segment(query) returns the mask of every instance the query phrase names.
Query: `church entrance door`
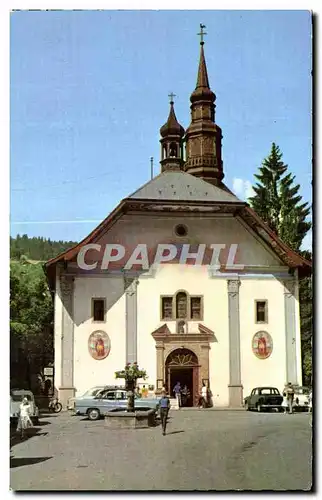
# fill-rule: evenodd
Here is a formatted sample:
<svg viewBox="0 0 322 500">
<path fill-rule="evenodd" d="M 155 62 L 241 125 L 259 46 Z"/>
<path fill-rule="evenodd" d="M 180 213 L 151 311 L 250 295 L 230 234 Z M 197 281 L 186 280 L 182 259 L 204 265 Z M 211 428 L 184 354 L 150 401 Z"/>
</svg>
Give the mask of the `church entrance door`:
<svg viewBox="0 0 322 500">
<path fill-rule="evenodd" d="M 182 406 L 195 406 L 198 398 L 198 380 L 199 368 L 197 356 L 191 351 L 187 349 L 177 349 L 171 353 L 170 353 L 166 361 L 166 372 L 167 388 L 171 397 L 174 397 L 173 393 L 173 389 L 176 383 L 180 382 L 182 389 L 187 388 L 187 394 L 183 390 L 182 399 Z"/>
</svg>

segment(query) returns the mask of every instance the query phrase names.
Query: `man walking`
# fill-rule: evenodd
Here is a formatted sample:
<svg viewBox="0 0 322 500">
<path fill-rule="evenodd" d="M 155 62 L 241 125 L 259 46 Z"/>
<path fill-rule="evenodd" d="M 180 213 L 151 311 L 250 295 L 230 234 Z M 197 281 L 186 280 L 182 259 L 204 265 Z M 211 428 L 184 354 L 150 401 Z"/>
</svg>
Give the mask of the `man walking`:
<svg viewBox="0 0 322 500">
<path fill-rule="evenodd" d="M 167 397 L 166 392 L 164 389 L 161 394 L 160 405 L 160 413 L 161 419 L 162 431 L 163 435 L 166 435 L 166 428 L 168 415 L 170 407 L 170 400 L 168 396 Z"/>
<path fill-rule="evenodd" d="M 173 389 L 174 394 L 177 401 L 177 408 L 179 409 L 181 406 L 181 386 L 180 382 L 177 382 Z"/>
<path fill-rule="evenodd" d="M 293 406 L 294 394 L 294 390 L 293 386 L 291 382 L 289 382 L 286 386 L 283 392 L 285 392 L 289 408 L 289 413 L 292 414 L 293 412 Z"/>
</svg>

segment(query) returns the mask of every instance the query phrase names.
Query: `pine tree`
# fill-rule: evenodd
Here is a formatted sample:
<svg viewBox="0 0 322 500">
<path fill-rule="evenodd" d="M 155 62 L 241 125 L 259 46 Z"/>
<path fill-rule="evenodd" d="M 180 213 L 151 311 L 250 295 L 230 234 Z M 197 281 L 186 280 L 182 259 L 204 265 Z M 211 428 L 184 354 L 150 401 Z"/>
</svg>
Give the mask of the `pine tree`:
<svg viewBox="0 0 322 500">
<path fill-rule="evenodd" d="M 269 156 L 265 158 L 259 170 L 260 174 L 255 174 L 255 178 L 259 181 L 253 188 L 255 195 L 248 200 L 255 211 L 282 240 L 295 251 L 299 250 L 305 236 L 311 227 L 311 223 L 305 219 L 310 212 L 310 208 L 307 203 L 301 203 L 302 198 L 299 194 L 300 184 L 294 184 L 295 176 L 291 173 L 287 173 L 288 167 L 282 160 L 282 153 L 277 145 L 273 143 Z"/>
<path fill-rule="evenodd" d="M 306 220 L 310 210 L 308 203 L 301 203 L 302 197 L 299 193 L 300 185 L 295 185 L 295 176 L 288 171 L 288 166 L 282 162 L 282 154 L 278 146 L 273 142 L 270 154 L 263 162 L 259 174 L 255 174 L 255 178 L 259 181 L 253 188 L 255 195 L 249 201 L 253 209 L 286 244 L 305 258 L 311 260 L 311 252 L 300 250 L 303 239 L 311 227 L 311 222 Z M 300 301 L 301 331 L 302 365 L 304 383 L 311 384 L 312 376 L 312 296 L 311 277 L 300 279 L 299 289 Z"/>
</svg>

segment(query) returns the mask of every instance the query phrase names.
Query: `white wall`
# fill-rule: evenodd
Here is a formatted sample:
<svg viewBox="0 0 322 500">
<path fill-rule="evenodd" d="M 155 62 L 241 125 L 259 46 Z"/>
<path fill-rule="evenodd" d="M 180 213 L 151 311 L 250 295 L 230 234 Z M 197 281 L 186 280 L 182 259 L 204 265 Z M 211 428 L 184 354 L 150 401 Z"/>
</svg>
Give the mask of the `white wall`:
<svg viewBox="0 0 322 500">
<path fill-rule="evenodd" d="M 241 350 L 241 379 L 244 390 L 244 397 L 249 395 L 250 391 L 255 387 L 264 385 L 277 387 L 281 392 L 286 381 L 286 351 L 285 328 L 284 303 L 284 290 L 283 283 L 276 279 L 241 279 L 241 285 L 239 289 L 240 297 L 240 328 Z M 266 359 L 258 359 L 252 351 L 252 341 L 254 334 L 260 331 L 266 331 L 271 335 L 273 342 L 273 347 L 272 354 Z M 268 324 L 255 324 L 255 309 L 254 300 L 268 300 Z"/>
<path fill-rule="evenodd" d="M 80 395 L 92 386 L 99 385 L 121 383 L 114 378 L 115 371 L 123 369 L 126 361 L 125 346 L 125 301 L 123 280 L 119 278 L 95 277 L 82 277 L 75 279 L 74 304 L 74 317 L 75 321 L 74 334 L 74 384 L 77 390 L 76 395 Z M 104 330 L 108 335 L 111 342 L 111 350 L 108 356 L 102 360 L 95 360 L 90 354 L 88 348 L 88 338 L 94 330 Z M 107 306 L 106 322 L 93 322 L 91 315 L 91 302 L 94 297 L 100 298 L 106 296 Z"/>
<path fill-rule="evenodd" d="M 137 290 L 138 297 L 137 332 L 137 361 L 147 372 L 149 377 L 146 383 L 156 385 L 156 355 L 155 342 L 151 333 L 165 322 L 160 319 L 160 295 L 172 295 L 180 289 L 186 290 L 189 294 L 204 296 L 204 319 L 202 323 L 215 332 L 217 342 L 211 343 L 210 356 L 210 382 L 215 404 L 225 407 L 228 403 L 229 365 L 228 296 L 226 278 L 209 278 L 207 268 L 174 264 L 166 264 L 160 267 L 154 278 L 140 278 Z M 74 304 L 75 325 L 74 334 L 74 383 L 78 395 L 94 385 L 119 383 L 114 376 L 115 371 L 122 369 L 126 361 L 125 300 L 123 279 L 109 276 L 94 277 L 84 276 L 75 278 Z M 245 397 L 254 386 L 265 384 L 273 385 L 282 390 L 286 374 L 284 301 L 283 286 L 277 279 L 245 279 L 241 277 L 240 298 L 241 374 Z M 241 247 L 241 259 L 245 265 L 278 266 L 280 262 L 236 220 L 231 218 L 172 218 L 128 216 L 115 223 L 108 235 L 101 239 L 102 244 L 115 241 L 134 247 L 142 241 L 152 244 L 172 242 L 193 243 L 239 243 Z M 109 335 L 111 342 L 111 352 L 106 359 L 98 361 L 91 357 L 88 350 L 88 338 L 95 329 L 102 329 Z M 267 360 L 258 360 L 252 352 L 252 337 L 259 330 L 268 331 L 273 339 L 273 353 Z M 60 386 L 61 301 L 56 293 L 55 328 L 55 356 L 56 386 Z M 91 316 L 91 301 L 92 297 L 107 297 L 107 309 L 106 323 L 93 323 Z M 255 300 L 268 299 L 269 325 L 255 325 Z M 189 238 L 184 239 L 176 238 L 173 233 L 174 225 L 184 222 L 189 228 Z"/>
</svg>

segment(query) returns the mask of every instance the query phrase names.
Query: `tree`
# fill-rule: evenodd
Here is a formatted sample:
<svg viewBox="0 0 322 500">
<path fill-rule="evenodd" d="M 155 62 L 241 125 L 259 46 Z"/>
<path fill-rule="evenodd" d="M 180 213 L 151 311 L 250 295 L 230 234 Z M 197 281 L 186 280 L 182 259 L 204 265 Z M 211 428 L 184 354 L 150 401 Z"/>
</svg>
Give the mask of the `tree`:
<svg viewBox="0 0 322 500">
<path fill-rule="evenodd" d="M 11 371 L 11 378 L 16 380 L 20 386 L 24 381 L 27 386 L 31 384 L 30 377 L 32 371 L 41 371 L 44 365 L 53 360 L 53 303 L 41 265 L 37 264 L 31 264 L 24 258 L 19 262 L 11 263 L 10 270 L 10 337 L 11 347 L 10 351 Z"/>
<path fill-rule="evenodd" d="M 141 370 L 138 366 L 137 362 L 132 363 L 127 363 L 124 370 L 115 372 L 115 378 L 123 378 L 125 381 L 125 387 L 127 391 L 127 399 L 128 397 L 127 410 L 129 412 L 134 412 L 135 407 L 134 400 L 134 392 L 137 379 L 140 378 L 146 379 L 147 375 L 145 370 Z"/>
<path fill-rule="evenodd" d="M 302 198 L 299 194 L 300 184 L 294 185 L 295 176 L 288 172 L 288 166 L 282 162 L 282 154 L 278 146 L 273 142 L 269 156 L 265 158 L 259 170 L 260 174 L 255 174 L 255 178 L 259 181 L 253 188 L 255 195 L 249 199 L 251 206 L 277 235 L 290 247 L 301 254 L 305 258 L 311 261 L 312 253 L 305 251 L 300 251 L 301 244 L 306 234 L 311 228 L 311 223 L 306 219 L 311 210 L 307 203 L 301 203 Z M 304 383 L 310 384 L 312 377 L 312 296 L 311 277 L 300 279 L 299 293 L 300 297 L 301 332 L 302 363 Z"/>
<path fill-rule="evenodd" d="M 255 195 L 248 200 L 255 211 L 282 240 L 295 251 L 299 251 L 303 240 L 305 236 L 311 227 L 311 222 L 307 221 L 306 219 L 310 212 L 310 208 L 307 203 L 301 203 L 302 198 L 299 194 L 300 184 L 294 184 L 295 176 L 288 172 L 288 165 L 284 164 L 282 160 L 282 153 L 277 145 L 273 143 L 269 156 L 263 160 L 262 166 L 259 168 L 260 174 L 255 174 L 255 178 L 259 181 L 253 188 Z"/>
</svg>

